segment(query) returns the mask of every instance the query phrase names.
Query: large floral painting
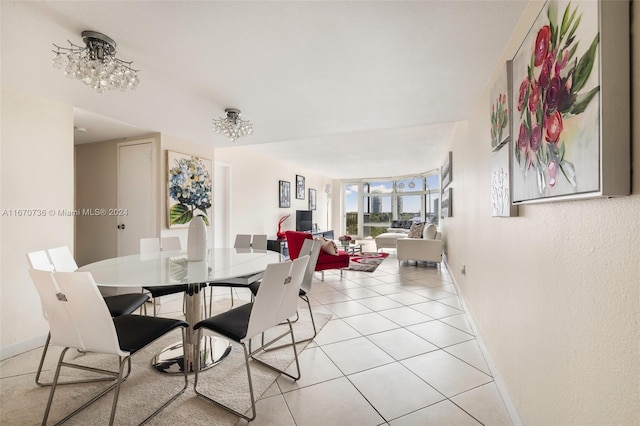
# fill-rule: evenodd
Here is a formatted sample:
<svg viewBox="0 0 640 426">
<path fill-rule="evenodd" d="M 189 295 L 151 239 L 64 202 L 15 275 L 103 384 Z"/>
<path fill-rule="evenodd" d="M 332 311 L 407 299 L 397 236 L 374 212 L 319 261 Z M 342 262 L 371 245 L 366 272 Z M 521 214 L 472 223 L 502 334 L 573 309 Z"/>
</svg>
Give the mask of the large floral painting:
<svg viewBox="0 0 640 426">
<path fill-rule="evenodd" d="M 187 226 L 194 216 L 201 215 L 206 224 L 210 226 L 209 215 L 209 210 L 212 204 L 212 164 L 211 160 L 175 152 L 167 151 L 168 191 L 168 228 Z"/>
<path fill-rule="evenodd" d="M 512 134 L 515 139 L 513 146 L 514 169 L 513 178 L 514 202 L 520 202 L 557 198 L 599 190 L 600 180 L 599 168 L 600 158 L 600 36 L 598 22 L 598 2 L 570 2 L 551 0 L 546 3 L 513 59 L 513 123 Z"/>
</svg>

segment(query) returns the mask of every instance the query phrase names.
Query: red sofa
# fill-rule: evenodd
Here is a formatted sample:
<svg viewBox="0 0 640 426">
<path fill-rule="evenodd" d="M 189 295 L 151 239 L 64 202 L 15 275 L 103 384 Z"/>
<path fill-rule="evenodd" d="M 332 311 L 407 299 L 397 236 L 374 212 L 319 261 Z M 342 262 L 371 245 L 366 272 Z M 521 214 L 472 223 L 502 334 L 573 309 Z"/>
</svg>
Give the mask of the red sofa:
<svg viewBox="0 0 640 426">
<path fill-rule="evenodd" d="M 349 268 L 349 255 L 340 250 L 338 255 L 327 254 L 321 249 L 318 259 L 315 270 L 321 272 L 328 269 L 340 269 L 342 274 L 342 268 Z M 299 255 L 301 249 L 305 239 L 311 239 L 313 238 L 311 234 L 306 232 L 292 231 L 286 231 L 285 233 L 287 241 L 289 254 L 291 260 L 295 260 Z M 322 278 L 324 281 L 324 273 L 322 273 Z"/>
</svg>

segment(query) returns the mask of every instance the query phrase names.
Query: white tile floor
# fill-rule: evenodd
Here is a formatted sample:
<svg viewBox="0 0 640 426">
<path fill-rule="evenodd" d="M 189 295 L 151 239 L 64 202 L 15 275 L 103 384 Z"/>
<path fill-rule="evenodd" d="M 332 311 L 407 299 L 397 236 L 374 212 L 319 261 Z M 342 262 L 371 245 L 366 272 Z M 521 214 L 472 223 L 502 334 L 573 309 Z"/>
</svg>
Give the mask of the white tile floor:
<svg viewBox="0 0 640 426">
<path fill-rule="evenodd" d="M 332 318 L 300 355 L 302 378 L 296 382 L 281 376 L 261 397 L 257 404 L 257 418 L 251 425 L 305 426 L 310 425 L 478 425 L 508 425 L 512 423 L 463 309 L 448 271 L 431 264 L 398 264 L 392 249 L 390 255 L 373 273 L 353 271 L 326 271 L 324 283 L 317 274 L 310 295 L 314 312 L 332 314 Z M 182 302 L 178 300 L 162 306 L 162 315 L 180 315 Z M 250 298 L 248 293 L 240 298 Z"/>
<path fill-rule="evenodd" d="M 252 425 L 438 425 L 508 425 L 512 423 L 458 297 L 447 268 L 438 269 L 432 264 L 398 264 L 392 249 L 390 255 L 374 273 L 344 271 L 342 278 L 338 272 L 325 272 L 325 281 L 315 280 L 310 294 L 314 312 L 329 312 L 334 316 L 301 355 L 302 377 L 297 383 L 282 377 L 258 401 L 258 416 Z"/>
</svg>

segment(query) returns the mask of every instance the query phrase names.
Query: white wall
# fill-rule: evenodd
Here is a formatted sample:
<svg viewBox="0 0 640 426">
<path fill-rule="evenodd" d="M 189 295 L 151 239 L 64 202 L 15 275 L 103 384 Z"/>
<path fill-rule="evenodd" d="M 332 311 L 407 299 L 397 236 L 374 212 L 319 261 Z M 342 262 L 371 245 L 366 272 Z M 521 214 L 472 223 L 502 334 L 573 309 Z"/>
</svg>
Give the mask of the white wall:
<svg viewBox="0 0 640 426">
<path fill-rule="evenodd" d="M 308 210 L 308 188 L 316 189 L 316 209 L 313 213 L 313 220 L 321 230 L 326 230 L 326 196 L 324 192 L 325 185 L 332 183 L 331 179 L 304 170 L 283 162 L 275 158 L 259 154 L 245 146 L 216 149 L 216 160 L 231 165 L 231 208 L 232 216 L 229 222 L 229 231 L 232 236 L 238 233 L 265 233 L 271 238 L 275 237 L 277 230 L 278 220 L 288 214 L 292 215 L 282 226 L 282 231 L 295 229 L 295 210 Z M 279 180 L 289 181 L 291 185 L 291 208 L 278 208 Z M 295 180 L 297 174 L 305 177 L 305 200 L 299 200 L 295 198 Z"/>
<path fill-rule="evenodd" d="M 516 218 L 490 218 L 489 88 L 493 85 L 493 78 L 477 104 L 469 124 L 456 127 L 450 146 L 453 153 L 453 217 L 442 222 L 447 238 L 448 262 L 473 317 L 524 423 L 533 425 L 588 424 L 640 424 L 640 362 L 639 355 L 640 305 L 638 273 L 640 266 L 640 173 L 634 175 L 632 196 L 620 198 L 560 202 L 522 206 Z M 640 119 L 640 39 L 637 33 L 633 35 L 634 53 L 634 133 L 632 167 L 640 171 Z M 512 57 L 541 7 L 542 2 L 532 2 L 495 71 Z M 633 22 L 640 22 L 640 7 L 635 5 Z M 458 273 L 462 264 L 466 264 L 467 275 Z"/>
<path fill-rule="evenodd" d="M 58 210 L 70 210 L 74 209 L 73 112 L 72 107 L 11 89 L 2 88 L 1 171 L 1 210 L 6 213 L 0 217 L 1 243 L 0 262 L 2 266 L 0 278 L 1 334 L 0 338 L 1 358 L 19 353 L 33 345 L 35 340 L 44 341 L 48 328 L 41 312 L 39 298 L 28 274 L 27 252 L 65 245 L 73 249 L 74 217 L 58 214 Z M 11 216 L 12 209 L 37 209 L 45 212 L 46 216 Z"/>
</svg>

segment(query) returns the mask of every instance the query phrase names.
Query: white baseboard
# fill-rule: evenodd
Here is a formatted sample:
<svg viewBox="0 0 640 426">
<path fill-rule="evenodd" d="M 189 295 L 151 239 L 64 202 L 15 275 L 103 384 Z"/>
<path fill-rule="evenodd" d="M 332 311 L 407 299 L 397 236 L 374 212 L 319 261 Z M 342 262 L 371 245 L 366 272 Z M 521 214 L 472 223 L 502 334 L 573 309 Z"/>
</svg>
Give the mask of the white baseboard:
<svg viewBox="0 0 640 426">
<path fill-rule="evenodd" d="M 29 340 L 5 347 L 0 348 L 0 360 L 4 360 L 12 357 L 29 351 L 37 348 L 43 346 L 46 340 L 46 335 L 36 337 Z"/>
<path fill-rule="evenodd" d="M 478 329 L 462 296 L 454 276 L 451 275 L 455 287 L 459 297 L 460 302 L 465 312 L 466 317 L 469 322 L 485 360 L 500 394 L 514 426 L 522 426 L 524 425 L 510 396 L 508 389 L 497 368 L 494 361 L 489 352 L 481 336 L 478 331 Z M 445 257 L 442 262 L 446 264 L 447 269 L 451 271 Z"/>
</svg>

